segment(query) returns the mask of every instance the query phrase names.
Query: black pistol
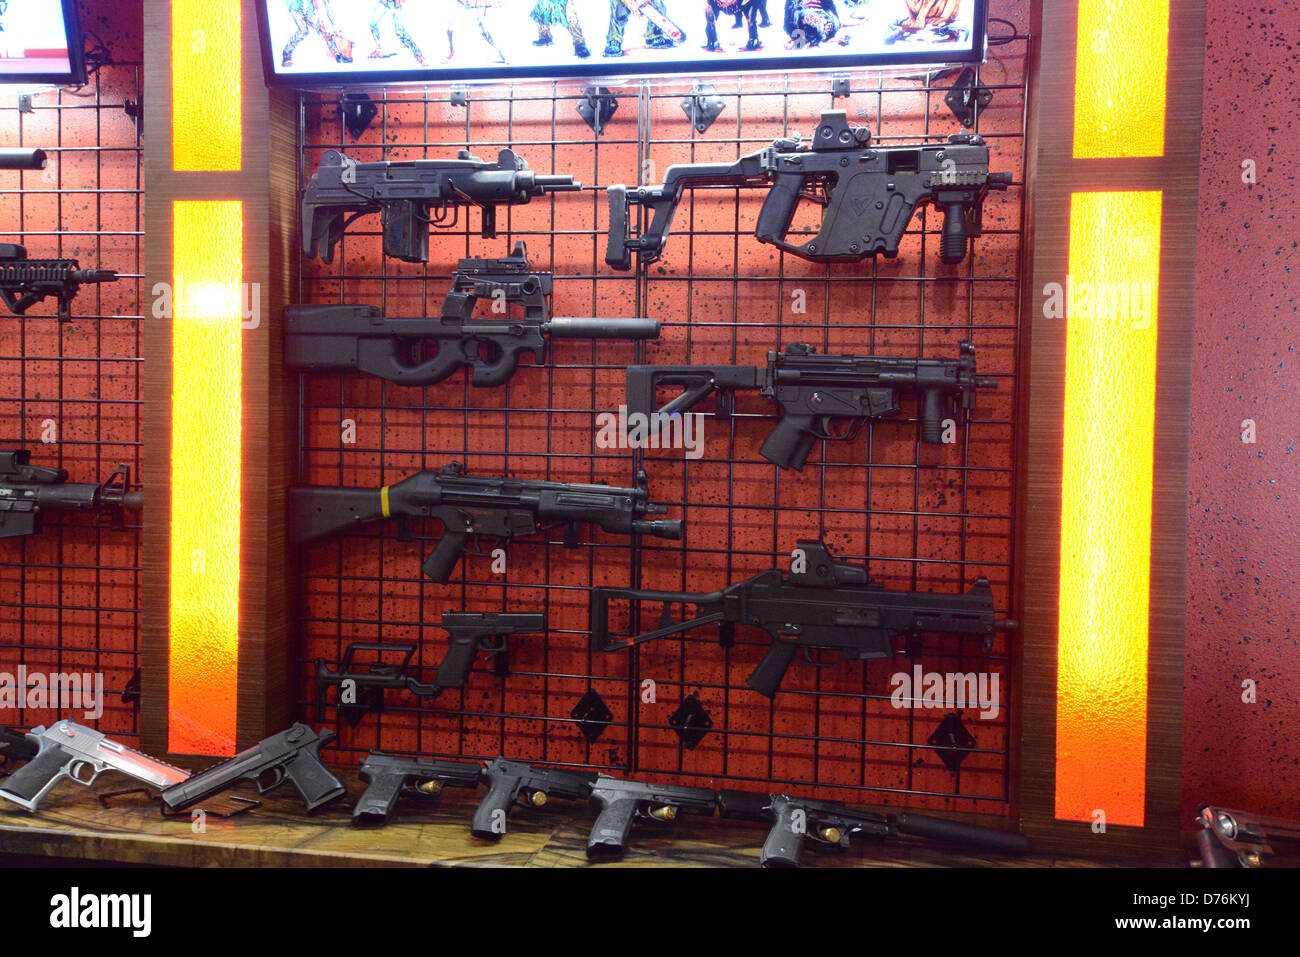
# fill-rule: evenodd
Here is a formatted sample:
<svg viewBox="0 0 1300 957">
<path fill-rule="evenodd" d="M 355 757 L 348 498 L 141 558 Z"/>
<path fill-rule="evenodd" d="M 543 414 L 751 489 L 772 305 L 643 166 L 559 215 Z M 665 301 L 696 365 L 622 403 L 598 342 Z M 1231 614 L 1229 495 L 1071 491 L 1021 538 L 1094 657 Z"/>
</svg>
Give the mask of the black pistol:
<svg viewBox="0 0 1300 957">
<path fill-rule="evenodd" d="M 578 801 L 590 797 L 597 777 L 596 773 L 539 767 L 499 757 L 486 763 L 481 770 L 481 777 L 489 791 L 475 811 L 471 825 L 471 832 L 475 837 L 496 841 L 506 832 L 506 822 L 510 809 L 517 805 L 541 808 L 553 797 Z"/>
<path fill-rule="evenodd" d="M 381 826 L 387 824 L 400 797 L 406 795 L 434 798 L 448 785 L 474 789 L 478 784 L 481 767 L 475 763 L 415 758 L 371 752 L 360 767 L 359 777 L 369 785 L 353 810 L 353 824 L 359 826 Z"/>
</svg>

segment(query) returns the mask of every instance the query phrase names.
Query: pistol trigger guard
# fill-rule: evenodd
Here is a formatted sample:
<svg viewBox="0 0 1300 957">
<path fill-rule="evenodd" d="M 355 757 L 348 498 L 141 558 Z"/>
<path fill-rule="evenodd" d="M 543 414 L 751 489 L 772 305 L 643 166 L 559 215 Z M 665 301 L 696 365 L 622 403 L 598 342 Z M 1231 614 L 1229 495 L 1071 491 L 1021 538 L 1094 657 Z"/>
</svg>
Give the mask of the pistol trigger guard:
<svg viewBox="0 0 1300 957">
<path fill-rule="evenodd" d="M 99 775 L 108 769 L 106 764 L 98 764 L 90 760 L 76 759 L 70 763 L 64 772 L 69 779 L 88 787 L 94 784 Z M 88 778 L 82 775 L 85 768 L 89 768 L 93 771 Z"/>
<path fill-rule="evenodd" d="M 286 777 L 284 769 L 280 767 L 272 767 L 262 772 L 257 778 L 256 783 L 259 793 L 265 794 L 279 787 L 284 781 Z M 269 783 L 264 783 L 264 779 L 268 777 L 269 775 L 271 779 Z"/>
</svg>

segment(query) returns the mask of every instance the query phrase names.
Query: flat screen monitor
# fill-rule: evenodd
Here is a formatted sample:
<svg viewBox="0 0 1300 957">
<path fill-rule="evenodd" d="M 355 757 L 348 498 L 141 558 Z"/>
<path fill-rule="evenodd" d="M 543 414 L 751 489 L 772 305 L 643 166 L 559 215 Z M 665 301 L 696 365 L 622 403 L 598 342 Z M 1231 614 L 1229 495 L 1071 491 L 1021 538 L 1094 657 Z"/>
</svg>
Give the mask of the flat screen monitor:
<svg viewBox="0 0 1300 957">
<path fill-rule="evenodd" d="M 986 51 L 987 0 L 735 0 L 729 6 L 722 0 L 258 0 L 263 55 L 269 84 L 300 87 L 584 77 L 622 78 L 664 74 L 696 76 L 754 71 L 783 72 L 982 62 Z"/>
<path fill-rule="evenodd" d="M 76 0 L 0 0 L 0 84 L 40 84 L 79 85 L 86 81 L 83 37 L 81 32 Z"/>
</svg>

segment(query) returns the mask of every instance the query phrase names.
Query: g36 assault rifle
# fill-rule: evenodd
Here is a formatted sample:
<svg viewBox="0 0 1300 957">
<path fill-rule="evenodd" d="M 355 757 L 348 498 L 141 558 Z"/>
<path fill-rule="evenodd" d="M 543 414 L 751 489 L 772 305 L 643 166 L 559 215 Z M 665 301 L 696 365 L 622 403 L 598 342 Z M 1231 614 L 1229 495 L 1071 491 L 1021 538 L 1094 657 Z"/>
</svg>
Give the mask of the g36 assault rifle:
<svg viewBox="0 0 1300 957">
<path fill-rule="evenodd" d="M 552 291 L 552 274 L 530 271 L 525 244 L 520 240 L 509 257 L 461 259 L 438 318 L 384 318 L 377 307 L 364 305 L 290 306 L 285 309 L 286 330 L 285 359 L 287 367 L 317 371 L 360 371 L 403 385 L 424 386 L 441 382 L 463 366 L 471 367 L 471 384 L 482 387 L 500 386 L 513 375 L 522 356 L 531 352 L 535 363 L 543 362 L 548 338 L 579 339 L 651 339 L 659 336 L 659 321 L 647 318 L 549 318 L 547 301 Z M 523 318 L 505 315 L 476 319 L 472 316 L 480 298 L 505 307 L 523 306 Z M 425 343 L 436 343 L 437 353 L 425 359 L 422 352 Z"/>
<path fill-rule="evenodd" d="M 688 411 L 716 392 L 718 415 L 730 415 L 736 390 L 754 390 L 780 404 L 783 417 L 761 447 L 763 457 L 783 468 L 801 470 L 817 440 L 852 440 L 867 420 L 894 416 L 900 411 L 899 392 L 921 394 L 922 440 L 931 443 L 941 443 L 944 417 L 969 419 L 977 388 L 996 388 L 996 380 L 977 378 L 974 345 L 962 342 L 956 360 L 820 355 L 809 345 L 791 343 L 784 352 L 769 352 L 767 366 L 630 366 L 627 375 L 628 418 L 640 413 L 650 432 L 669 415 Z M 657 392 L 660 385 L 682 385 L 685 390 L 656 413 Z M 832 425 L 839 419 L 847 426 L 836 431 Z"/>
<path fill-rule="evenodd" d="M 873 146 L 868 128 L 850 126 L 845 111 L 824 111 L 810 143 L 796 135 L 730 163 L 680 164 L 669 167 L 662 185 L 646 187 L 609 186 L 610 215 L 606 262 L 616 269 L 629 270 L 633 251 L 644 265 L 660 259 L 674 213 L 686 189 L 755 187 L 770 188 L 755 225 L 757 239 L 811 261 L 855 262 L 879 254 L 895 257 L 907 225 L 919 207 L 931 202 L 945 214 L 939 257 L 946 264 L 960 263 L 966 256 L 969 237 L 982 234 L 982 203 L 989 190 L 1005 190 L 1012 181 L 1010 173 L 990 173 L 990 150 L 977 134 L 955 134 L 944 144 Z M 801 198 L 826 208 L 818 234 L 800 245 L 789 240 L 790 226 Z M 653 215 L 641 236 L 630 238 L 630 207 L 646 206 Z"/>
<path fill-rule="evenodd" d="M 846 661 L 891 657 L 894 637 L 918 638 L 925 633 L 948 633 L 979 637 L 988 651 L 996 632 L 1016 628 L 1016 622 L 999 620 L 996 616 L 989 581 L 980 577 L 964 595 L 887 590 L 869 580 L 865 567 L 836 562 L 824 542 L 804 539 L 797 544 L 807 566 L 800 572 L 773 569 L 713 593 L 698 593 L 596 588 L 591 591 L 591 646 L 594 651 L 614 651 L 719 621 L 723 646 L 732 645 L 736 623 L 764 629 L 772 639 L 768 652 L 746 681 L 751 688 L 768 697 L 773 697 L 797 651 L 818 648 L 839 650 Z M 663 602 L 661 624 L 652 631 L 622 641 L 609 634 L 608 605 L 614 599 Z M 694 605 L 699 613 L 693 618 L 675 622 L 670 616 L 672 606 L 676 604 Z"/>
<path fill-rule="evenodd" d="M 598 525 L 607 532 L 679 539 L 683 530 L 680 520 L 649 519 L 645 516 L 666 514 L 667 507 L 649 502 L 646 475 L 639 475 L 637 487 L 631 488 L 525 479 L 466 476 L 461 463 L 452 463 L 437 471 L 421 471 L 394 485 L 376 489 L 302 487 L 289 490 L 291 542 L 305 545 L 381 520 L 438 519 L 446 528 L 437 546 L 422 566 L 424 573 L 436 582 L 446 582 L 472 535 L 507 541 L 515 537 L 535 534 L 548 524 L 564 525 L 566 548 L 580 545 L 579 527 L 584 524 Z"/>
<path fill-rule="evenodd" d="M 352 221 L 368 212 L 381 211 L 384 254 L 411 263 L 428 262 L 428 227 L 452 228 L 456 225 L 459 207 L 479 207 L 482 215 L 482 237 L 495 237 L 497 205 L 521 205 L 550 192 L 579 190 L 582 186 L 567 175 L 540 175 L 531 171 L 522 157 L 504 148 L 494 164 L 473 156 L 466 150 L 458 150 L 456 159 L 358 162 L 335 150 L 327 151 L 306 189 L 302 204 L 304 252 L 332 263 L 337 244 Z"/>
</svg>

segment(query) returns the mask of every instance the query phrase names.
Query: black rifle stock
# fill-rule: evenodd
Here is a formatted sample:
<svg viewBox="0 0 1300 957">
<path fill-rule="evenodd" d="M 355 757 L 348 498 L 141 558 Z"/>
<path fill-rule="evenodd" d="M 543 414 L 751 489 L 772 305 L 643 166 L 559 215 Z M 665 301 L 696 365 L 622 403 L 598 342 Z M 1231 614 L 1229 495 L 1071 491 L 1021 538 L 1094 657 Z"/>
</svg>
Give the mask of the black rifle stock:
<svg viewBox="0 0 1300 957">
<path fill-rule="evenodd" d="M 467 258 L 460 260 L 438 318 L 384 318 L 378 308 L 364 305 L 290 306 L 286 308 L 285 364 L 290 368 L 318 371 L 360 371 L 401 385 L 424 386 L 442 382 L 462 367 L 471 368 L 470 383 L 480 388 L 503 385 L 515 372 L 522 357 L 530 354 L 537 365 L 544 361 L 548 338 L 638 340 L 658 337 L 659 321 L 647 318 L 549 318 L 548 301 L 553 285 L 552 273 L 530 272 L 525 244 L 519 240 L 510 256 L 498 258 Z M 479 299 L 491 301 L 493 310 L 505 310 L 501 316 L 473 318 Z M 510 306 L 522 307 L 523 318 L 509 316 Z M 436 344 L 436 353 L 426 358 L 424 346 Z"/>
<path fill-rule="evenodd" d="M 785 794 L 772 795 L 726 790 L 718 794 L 719 812 L 724 819 L 761 821 L 770 825 L 760 856 L 760 866 L 767 868 L 798 867 L 806 839 L 811 839 L 815 845 L 849 848 L 851 835 L 864 834 L 884 838 L 905 834 L 963 847 L 1020 856 L 1028 851 L 1027 840 L 1020 834 L 909 813 L 887 814 L 868 811 L 838 802 L 810 800 Z"/>
<path fill-rule="evenodd" d="M 675 635 L 717 621 L 720 625 L 720 641 L 725 647 L 734 643 L 735 626 L 740 623 L 765 630 L 772 642 L 748 680 L 747 685 L 765 696 L 774 697 L 791 662 L 800 650 L 823 649 L 838 651 L 843 660 L 866 660 L 894 655 L 893 638 L 900 636 L 918 640 L 925 633 L 959 634 L 980 638 L 987 652 L 996 632 L 1016 628 L 1016 622 L 997 619 L 988 580 L 980 577 L 964 595 L 889 590 L 868 580 L 866 567 L 836 562 L 823 541 L 801 539 L 797 546 L 807 567 L 798 572 L 773 569 L 713 593 L 700 593 L 598 588 L 592 589 L 590 613 L 592 650 L 615 651 L 653 639 Z M 620 640 L 609 635 L 609 603 L 615 599 L 664 603 L 659 627 L 635 637 Z M 670 615 L 674 604 L 696 606 L 697 616 L 676 622 Z"/>
<path fill-rule="evenodd" d="M 648 439 L 675 414 L 688 412 L 710 396 L 715 396 L 718 415 L 731 415 L 736 391 L 755 391 L 779 404 L 782 416 L 761 447 L 762 456 L 782 468 L 801 470 L 817 440 L 853 440 L 867 420 L 896 416 L 900 411 L 900 393 L 919 394 L 922 441 L 942 444 L 944 419 L 968 422 L 979 388 L 996 388 L 997 381 L 977 377 L 974 345 L 962 342 L 956 359 L 818 355 L 810 344 L 790 344 L 784 352 L 769 351 L 766 366 L 630 366 L 627 371 L 627 407 L 629 424 L 639 415 Z M 660 409 L 657 396 L 661 386 L 680 386 L 683 390 Z"/>
<path fill-rule="evenodd" d="M 81 268 L 76 259 L 28 259 L 25 247 L 13 244 L 0 243 L 0 298 L 15 315 L 23 315 L 32 306 L 49 297 L 56 298 L 58 318 L 70 319 L 70 306 L 83 285 L 96 284 L 116 281 L 118 277 L 114 270 Z"/>
<path fill-rule="evenodd" d="M 715 811 L 716 793 L 710 790 L 692 787 L 649 784 L 641 782 L 622 780 L 602 774 L 598 776 L 590 796 L 601 809 L 589 835 L 586 856 L 592 860 L 617 859 L 625 853 L 629 834 L 634 822 L 638 820 L 671 824 L 680 812 L 712 817 Z"/>
<path fill-rule="evenodd" d="M 315 660 L 316 721 L 324 722 L 328 689 L 349 683 L 355 700 L 338 702 L 339 713 L 355 726 L 368 713 L 381 713 L 384 708 L 383 690 L 402 689 L 422 698 L 434 699 L 447 688 L 463 687 L 476 656 L 481 652 L 492 660 L 495 674 L 502 677 L 509 673 L 509 636 L 516 634 L 536 634 L 546 632 L 546 618 L 541 613 L 446 612 L 442 617 L 440 625 L 448 634 L 449 647 L 431 683 L 419 681 L 411 672 L 411 659 L 416 649 L 416 645 L 354 642 L 346 646 L 337 670 L 331 670 L 322 657 Z M 358 651 L 401 655 L 401 661 L 389 662 L 379 660 L 361 665 L 354 660 Z"/>
<path fill-rule="evenodd" d="M 428 262 L 428 227 L 452 228 L 457 224 L 459 207 L 476 207 L 481 209 L 483 238 L 496 236 L 496 206 L 521 205 L 550 192 L 579 190 L 582 186 L 567 175 L 539 175 L 530 170 L 524 159 L 508 149 L 501 150 L 495 163 L 485 161 L 459 149 L 456 159 L 358 162 L 338 151 L 326 150 L 306 189 L 302 203 L 304 253 L 332 263 L 337 244 L 352 221 L 365 213 L 381 211 L 384 254 L 412 263 Z"/>
<path fill-rule="evenodd" d="M 104 483 L 70 483 L 65 469 L 30 465 L 30 452 L 26 450 L 0 450 L 0 539 L 34 535 L 40 531 L 44 513 L 72 512 L 89 513 L 107 520 L 112 528 L 124 528 L 124 510 L 139 510 L 143 503 L 143 493 L 126 491 L 130 484 L 130 465 L 120 464 Z"/>
<path fill-rule="evenodd" d="M 473 789 L 478 785 L 481 767 L 475 763 L 412 758 L 371 752 L 360 767 L 359 777 L 369 785 L 353 810 L 353 824 L 359 826 L 382 826 L 388 822 L 400 796 L 407 794 L 433 798 L 447 785 Z"/>
<path fill-rule="evenodd" d="M 242 781 L 254 781 L 260 793 L 265 794 L 279 787 L 286 781 L 292 783 L 304 802 L 309 813 L 344 795 L 347 788 L 320 762 L 319 749 L 335 737 L 331 731 L 316 732 L 305 724 L 297 723 L 285 731 L 272 736 L 231 758 L 164 790 L 161 797 L 167 810 L 175 812 L 190 807 L 234 786 Z"/>
<path fill-rule="evenodd" d="M 845 110 L 824 111 L 810 143 L 796 135 L 730 163 L 680 164 L 668 168 L 662 185 L 651 187 L 612 186 L 607 190 L 610 210 L 606 263 L 619 270 L 631 269 L 633 251 L 644 265 L 660 259 L 674 213 L 686 189 L 768 187 L 768 192 L 756 222 L 756 238 L 812 262 L 854 262 L 876 255 L 896 256 L 906 227 L 920 206 L 930 202 L 945 215 L 939 253 L 944 264 L 959 264 L 966 256 L 969 238 L 982 233 L 982 204 L 989 190 L 1005 190 L 1012 181 L 1011 174 L 989 172 L 990 150 L 977 134 L 954 134 L 943 144 L 872 146 L 870 130 L 849 125 Z M 808 199 L 826 208 L 817 235 L 800 244 L 789 241 L 790 227 L 800 200 Z M 640 237 L 630 237 L 630 206 L 646 206 L 652 214 Z"/>
<path fill-rule="evenodd" d="M 615 534 L 641 534 L 674 539 L 681 538 L 681 521 L 648 519 L 644 516 L 665 514 L 667 507 L 649 502 L 645 475 L 639 474 L 636 488 L 464 475 L 462 463 L 452 463 L 438 471 L 419 472 L 394 485 L 376 489 L 302 487 L 290 489 L 290 540 L 302 546 L 383 520 L 437 519 L 445 528 L 437 546 L 423 564 L 423 573 L 436 582 L 447 582 L 472 536 L 508 541 L 516 537 L 535 534 L 546 524 L 564 525 L 566 547 L 580 545 L 579 526 L 589 524 Z"/>
<path fill-rule="evenodd" d="M 482 766 L 481 778 L 488 788 L 488 793 L 476 809 L 471 824 L 471 833 L 476 837 L 489 840 L 499 840 L 506 830 L 506 822 L 510 809 L 517 804 L 533 807 L 542 807 L 553 797 L 574 800 L 589 798 L 598 775 L 594 772 L 583 772 L 539 767 L 498 757 Z"/>
</svg>

